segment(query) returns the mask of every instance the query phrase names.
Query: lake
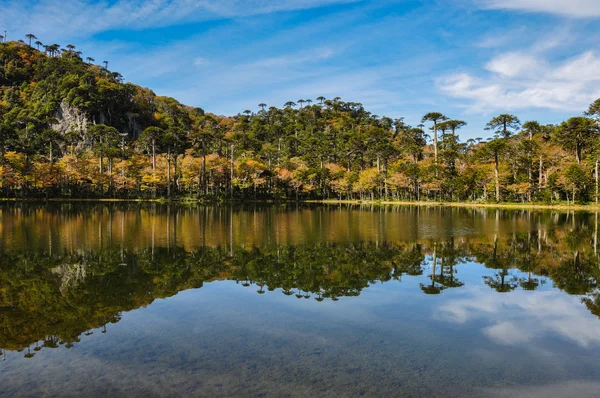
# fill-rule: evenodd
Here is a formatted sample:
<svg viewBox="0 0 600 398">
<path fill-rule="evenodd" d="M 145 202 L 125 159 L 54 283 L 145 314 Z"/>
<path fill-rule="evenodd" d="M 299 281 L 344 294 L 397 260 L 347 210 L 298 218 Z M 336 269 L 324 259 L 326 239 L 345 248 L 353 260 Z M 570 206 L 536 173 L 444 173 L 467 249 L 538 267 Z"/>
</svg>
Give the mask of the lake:
<svg viewBox="0 0 600 398">
<path fill-rule="evenodd" d="M 0 396 L 360 396 L 509 396 L 597 396 L 600 388 L 600 262 L 598 255 L 598 213 L 445 207 L 274 205 L 214 206 L 180 206 L 145 203 L 44 203 L 1 203 L 0 208 Z"/>
</svg>

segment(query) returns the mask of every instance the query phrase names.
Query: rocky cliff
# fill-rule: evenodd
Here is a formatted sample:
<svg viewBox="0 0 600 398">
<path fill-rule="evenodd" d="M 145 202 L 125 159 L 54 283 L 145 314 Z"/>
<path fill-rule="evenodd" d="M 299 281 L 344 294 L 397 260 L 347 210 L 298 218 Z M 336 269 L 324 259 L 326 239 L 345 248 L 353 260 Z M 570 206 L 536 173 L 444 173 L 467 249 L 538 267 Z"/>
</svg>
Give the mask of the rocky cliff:
<svg viewBox="0 0 600 398">
<path fill-rule="evenodd" d="M 86 130 L 89 119 L 87 114 L 72 106 L 65 100 L 63 100 L 60 105 L 56 113 L 56 121 L 50 126 L 52 129 L 64 134 L 71 132 L 77 132 L 83 134 Z"/>
</svg>

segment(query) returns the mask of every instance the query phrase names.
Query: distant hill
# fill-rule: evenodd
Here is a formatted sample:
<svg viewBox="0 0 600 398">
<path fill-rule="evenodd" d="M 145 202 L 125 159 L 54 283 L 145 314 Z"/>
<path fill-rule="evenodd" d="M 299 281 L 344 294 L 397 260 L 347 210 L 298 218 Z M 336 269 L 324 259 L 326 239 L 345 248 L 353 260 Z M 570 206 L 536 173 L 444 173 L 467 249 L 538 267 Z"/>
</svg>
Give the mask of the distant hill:
<svg viewBox="0 0 600 398">
<path fill-rule="evenodd" d="M 0 113 L 3 131 L 15 132 L 26 127 L 30 130 L 32 134 L 51 128 L 63 134 L 74 133 L 83 135 L 90 124 L 104 124 L 115 127 L 119 132 L 131 139 L 137 138 L 144 128 L 151 126 L 167 127 L 169 115 L 174 114 L 184 115 L 191 112 L 204 113 L 199 109 L 186 107 L 171 98 L 157 96 L 149 89 L 130 83 L 125 83 L 119 73 L 110 71 L 106 67 L 94 64 L 92 59 L 83 60 L 81 54 L 72 46 L 61 51 L 54 46 L 45 46 L 47 51 L 41 51 L 24 43 L 12 41 L 0 45 Z M 189 129 L 191 121 L 184 117 L 176 121 Z"/>
</svg>

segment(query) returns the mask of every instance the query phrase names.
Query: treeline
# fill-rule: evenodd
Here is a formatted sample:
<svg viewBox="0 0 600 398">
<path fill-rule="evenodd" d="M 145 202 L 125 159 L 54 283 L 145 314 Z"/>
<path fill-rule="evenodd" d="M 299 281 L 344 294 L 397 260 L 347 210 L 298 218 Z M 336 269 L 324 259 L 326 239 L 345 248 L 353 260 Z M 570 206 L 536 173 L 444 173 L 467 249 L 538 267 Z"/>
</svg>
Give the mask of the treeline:
<svg viewBox="0 0 600 398">
<path fill-rule="evenodd" d="M 600 99 L 592 104 L 584 115 L 574 117 L 558 125 L 548 125 L 533 121 L 521 122 L 516 115 L 503 114 L 491 119 L 486 128 L 489 139 L 459 140 L 458 131 L 467 124 L 438 112 L 427 113 L 414 127 L 404 121 L 371 114 L 361 104 L 322 97 L 288 102 L 281 108 L 259 104 L 256 112 L 248 110 L 232 117 L 214 115 L 199 108 L 187 107 L 170 98 L 157 96 L 150 90 L 122 81 L 121 75 L 108 69 L 108 61 L 102 67 L 76 50 L 75 46 L 44 45 L 31 36 L 28 42 L 0 42 L 0 183 L 4 197 L 93 197 L 138 198 L 153 197 L 217 199 L 237 198 L 278 199 L 376 199 L 438 201 L 589 202 L 598 200 L 598 167 L 600 156 Z"/>
<path fill-rule="evenodd" d="M 489 269 L 481 272 L 484 284 L 502 294 L 518 290 L 534 290 L 548 282 L 569 294 L 581 296 L 581 301 L 591 313 L 600 316 L 600 271 L 597 253 L 591 242 L 597 232 L 592 225 L 584 224 L 573 230 L 558 232 L 558 236 L 544 233 L 523 233 L 468 239 L 423 240 L 401 245 L 371 242 L 353 243 L 323 243 L 307 245 L 272 245 L 260 247 L 200 247 L 192 251 L 177 247 L 160 246 L 126 251 L 115 246 L 91 250 L 78 249 L 49 251 L 4 250 L 0 264 L 0 321 L 0 350 L 26 350 L 25 357 L 31 357 L 42 348 L 70 347 L 79 342 L 82 334 L 89 335 L 96 331 L 106 332 L 108 324 L 119 322 L 122 312 L 149 305 L 157 298 L 166 298 L 188 289 L 202 287 L 204 283 L 219 280 L 231 280 L 260 294 L 271 292 L 301 299 L 332 300 L 359 295 L 372 284 L 417 278 L 423 294 L 443 294 L 447 291 L 464 286 L 460 264 L 475 261 Z"/>
</svg>

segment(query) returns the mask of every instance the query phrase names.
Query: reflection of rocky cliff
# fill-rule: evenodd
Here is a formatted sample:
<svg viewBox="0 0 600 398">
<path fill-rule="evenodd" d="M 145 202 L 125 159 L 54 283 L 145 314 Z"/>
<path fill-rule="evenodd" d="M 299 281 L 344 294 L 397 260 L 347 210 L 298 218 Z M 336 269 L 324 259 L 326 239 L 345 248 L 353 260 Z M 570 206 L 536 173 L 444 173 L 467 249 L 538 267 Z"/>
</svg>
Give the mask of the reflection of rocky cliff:
<svg viewBox="0 0 600 398">
<path fill-rule="evenodd" d="M 406 275 L 421 277 L 423 292 L 439 294 L 446 290 L 463 286 L 457 265 L 473 259 L 486 265 L 492 273 L 486 272 L 485 283 L 499 292 L 509 292 L 518 288 L 534 290 L 547 279 L 533 272 L 549 275 L 558 287 L 570 293 L 586 295 L 583 300 L 592 313 L 597 314 L 599 266 L 597 258 L 592 251 L 560 253 L 544 244 L 539 244 L 537 235 L 529 234 L 514 235 L 471 243 L 462 240 L 432 241 L 400 245 L 369 243 L 329 244 L 243 248 L 203 247 L 191 252 L 178 248 L 150 247 L 134 252 L 113 248 L 91 252 L 81 251 L 53 253 L 47 252 L 4 252 L 0 263 L 0 347 L 9 350 L 29 349 L 27 355 L 35 355 L 31 348 L 70 346 L 90 330 L 99 328 L 105 333 L 107 324 L 119 321 L 121 313 L 150 304 L 154 299 L 168 297 L 187 289 L 200 287 L 206 282 L 217 280 L 234 280 L 242 286 L 255 289 L 260 294 L 278 289 L 284 294 L 300 299 L 331 300 L 358 295 L 372 283 L 400 280 Z M 541 269 L 539 262 L 549 255 L 557 258 L 557 264 Z"/>
</svg>

